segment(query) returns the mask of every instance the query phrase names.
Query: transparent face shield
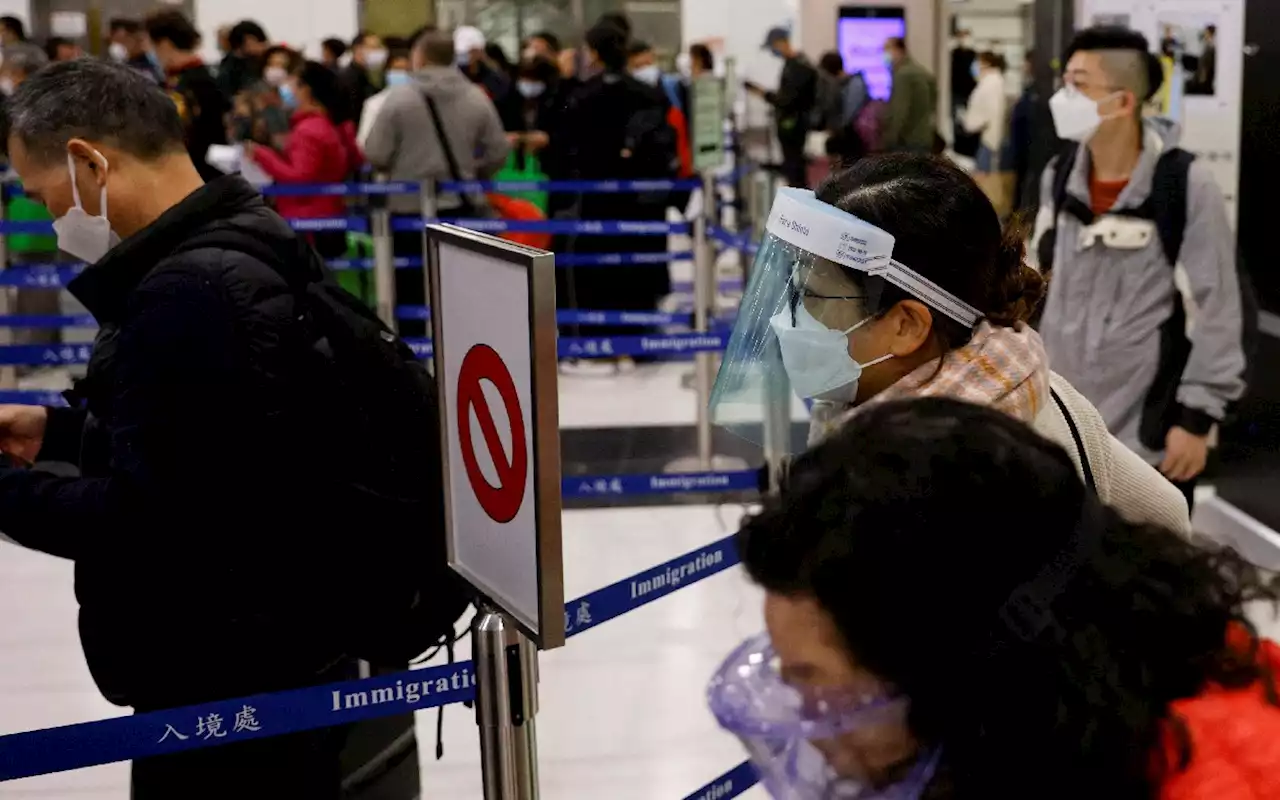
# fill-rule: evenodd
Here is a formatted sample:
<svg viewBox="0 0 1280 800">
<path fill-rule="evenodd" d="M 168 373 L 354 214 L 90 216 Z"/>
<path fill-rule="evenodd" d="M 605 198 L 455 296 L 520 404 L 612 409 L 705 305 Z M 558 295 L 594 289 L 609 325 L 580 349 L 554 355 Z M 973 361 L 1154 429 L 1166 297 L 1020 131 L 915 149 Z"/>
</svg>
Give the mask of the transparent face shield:
<svg viewBox="0 0 1280 800">
<path fill-rule="evenodd" d="M 856 364 L 849 353 L 849 338 L 882 311 L 881 295 L 890 283 L 969 328 L 976 325 L 983 314 L 892 258 L 894 236 L 816 198 L 812 192 L 787 187 L 777 193 L 763 241 L 754 262 L 735 325 L 711 396 L 711 421 L 750 441 L 763 444 L 767 420 L 790 419 L 794 398 L 852 404 L 861 370 L 884 359 Z M 804 441 L 773 442 L 789 453 Z"/>
<path fill-rule="evenodd" d="M 708 705 L 721 726 L 741 740 L 763 784 L 775 800 L 918 800 L 932 778 L 939 758 L 936 751 L 917 746 L 907 727 L 908 700 L 880 686 L 854 686 L 816 689 L 789 685 L 780 674 L 777 656 L 764 633 L 743 643 L 726 659 L 708 686 Z"/>
</svg>

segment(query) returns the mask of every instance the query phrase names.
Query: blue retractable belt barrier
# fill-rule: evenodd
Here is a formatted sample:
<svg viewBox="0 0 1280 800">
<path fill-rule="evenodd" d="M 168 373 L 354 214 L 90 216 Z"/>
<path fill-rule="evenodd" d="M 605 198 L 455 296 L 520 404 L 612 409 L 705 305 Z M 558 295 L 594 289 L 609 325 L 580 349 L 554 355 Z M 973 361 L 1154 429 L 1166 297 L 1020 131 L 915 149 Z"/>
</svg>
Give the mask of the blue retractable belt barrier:
<svg viewBox="0 0 1280 800">
<path fill-rule="evenodd" d="M 691 231 L 689 223 L 671 223 L 660 221 L 534 220 L 474 219 L 444 218 L 436 221 L 451 224 L 486 233 L 543 233 L 557 235 L 652 235 L 687 234 Z M 397 217 L 392 220 L 392 230 L 398 232 L 408 232 L 421 231 L 424 225 L 423 219 L 414 217 Z"/>
<path fill-rule="evenodd" d="M 561 325 L 603 325 L 649 327 L 680 325 L 691 325 L 694 321 L 694 315 L 689 312 L 680 313 L 636 311 L 559 310 L 557 314 L 557 322 Z M 431 318 L 430 309 L 420 306 L 401 306 L 396 309 L 397 319 L 406 320 L 429 321 Z M 732 315 L 716 318 L 716 324 L 731 325 L 734 319 Z M 0 316 L 0 327 L 7 324 L 19 327 L 16 323 L 6 323 L 5 317 Z M 50 320 L 65 319 L 61 317 L 49 317 Z"/>
<path fill-rule="evenodd" d="M 753 255 L 759 248 L 752 242 L 750 232 L 734 232 L 718 227 L 709 227 L 708 236 L 716 243 L 728 249 L 739 250 L 746 254 Z"/>
<path fill-rule="evenodd" d="M 479 181 L 445 182 L 438 184 L 437 191 L 444 192 L 474 194 L 486 192 L 531 192 L 602 193 L 606 194 L 623 193 L 640 193 L 682 191 L 693 191 L 701 188 L 701 180 L 683 180 L 572 181 Z"/>
<path fill-rule="evenodd" d="M 756 785 L 759 779 L 756 771 L 749 762 L 745 762 L 687 796 L 684 800 L 727 800 L 738 797 Z"/>
<path fill-rule="evenodd" d="M 562 480 L 562 497 L 567 498 L 607 497 L 734 492 L 760 491 L 762 476 L 759 470 L 695 473 L 605 476 L 581 476 L 567 477 Z"/>
<path fill-rule="evenodd" d="M 42 329 L 59 329 L 69 327 L 96 327 L 98 323 L 92 315 L 0 315 L 0 327 Z"/>
<path fill-rule="evenodd" d="M 368 270 L 376 268 L 376 261 L 371 258 L 362 258 L 360 259 L 336 259 L 328 261 L 327 265 L 334 270 Z M 416 257 L 394 257 L 393 266 L 397 269 L 422 268 L 424 264 L 424 259 Z"/>
<path fill-rule="evenodd" d="M 10 265 L 8 269 L 0 271 L 0 286 L 13 286 L 21 288 L 63 288 L 86 267 L 81 263 L 26 263 Z M 663 253 L 600 254 L 557 254 L 556 259 L 557 267 L 575 267 L 635 265 L 662 265 L 692 259 L 692 253 L 687 252 Z M 354 259 L 335 259 L 327 262 L 330 268 L 336 270 L 371 270 L 376 266 L 373 258 Z M 396 269 L 423 268 L 424 259 L 416 257 L 395 257 L 393 263 Z"/>
<path fill-rule="evenodd" d="M 382 183 L 368 182 L 348 183 L 304 184 L 270 184 L 260 188 L 261 193 L 268 196 L 281 196 L 294 197 L 388 195 L 413 194 L 420 192 L 421 183 L 399 181 Z"/>
<path fill-rule="evenodd" d="M 473 699 L 476 676 L 469 661 L 377 677 L 59 727 L 0 736 L 0 781 L 20 778 L 279 735 L 415 711 Z M 739 564 L 733 537 L 727 537 L 565 604 L 566 634 L 574 636 Z"/>
<path fill-rule="evenodd" d="M 0 390 L 0 403 L 9 404 L 43 405 L 48 406 L 62 406 L 66 404 L 61 392 L 49 390 Z"/>
<path fill-rule="evenodd" d="M 92 351 L 92 345 L 87 343 L 60 345 L 0 345 L 0 365 L 61 366 L 83 364 L 89 361 Z"/>
<path fill-rule="evenodd" d="M 368 223 L 365 218 L 354 217 L 343 217 L 307 219 L 290 218 L 286 220 L 295 231 L 304 232 L 368 232 Z M 0 235 L 24 234 L 45 235 L 55 235 L 51 221 L 0 221 Z"/>
<path fill-rule="evenodd" d="M 693 260 L 693 253 L 688 251 L 675 252 L 635 253 L 624 254 L 556 253 L 556 267 L 624 266 L 629 265 L 647 265 L 668 264 L 674 262 L 689 261 Z"/>
<path fill-rule="evenodd" d="M 727 343 L 727 336 L 716 333 L 683 333 L 649 336 L 562 338 L 558 341 L 558 353 L 561 358 L 606 358 L 618 356 L 665 356 L 704 352 L 724 351 Z"/>
<path fill-rule="evenodd" d="M 565 337 L 558 341 L 559 357 L 575 359 L 608 358 L 623 356 L 676 356 L 701 352 L 716 352 L 725 350 L 728 337 L 726 332 L 681 333 L 646 336 L 598 337 Z M 62 366 L 88 363 L 93 347 L 88 343 L 57 345 L 0 345 L 0 365 Z M 434 355 L 430 339 L 417 338 L 405 340 L 418 357 L 426 359 Z"/>
</svg>

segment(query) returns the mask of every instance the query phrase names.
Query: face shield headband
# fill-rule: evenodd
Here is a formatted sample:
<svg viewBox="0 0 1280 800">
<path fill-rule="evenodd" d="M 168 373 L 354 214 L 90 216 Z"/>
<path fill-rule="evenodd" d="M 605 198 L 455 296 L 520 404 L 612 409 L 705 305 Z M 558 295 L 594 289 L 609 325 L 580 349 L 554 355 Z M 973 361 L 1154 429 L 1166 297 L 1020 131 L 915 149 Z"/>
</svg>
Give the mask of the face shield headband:
<svg viewBox="0 0 1280 800">
<path fill-rule="evenodd" d="M 711 397 L 711 421 L 750 441 L 784 452 L 796 452 L 805 446 L 805 439 L 791 434 L 777 442 L 781 419 L 803 422 L 808 414 L 797 398 L 853 403 L 862 370 L 875 362 L 856 364 L 849 355 L 849 339 L 879 311 L 885 285 L 890 283 L 968 329 L 976 326 L 984 314 L 892 257 L 894 236 L 816 198 L 813 192 L 788 188 L 778 191 Z"/>
<path fill-rule="evenodd" d="M 720 726 L 741 740 L 764 786 L 776 800 L 917 800 L 932 778 L 939 758 L 936 750 L 916 751 L 906 764 L 893 764 L 892 778 L 873 782 L 856 754 L 862 750 L 882 753 L 908 740 L 906 719 L 909 702 L 879 687 L 864 689 L 850 687 L 819 689 L 794 687 L 784 680 L 777 669 L 777 657 L 767 635 L 761 634 L 742 643 L 723 663 L 708 685 L 708 704 Z"/>
</svg>

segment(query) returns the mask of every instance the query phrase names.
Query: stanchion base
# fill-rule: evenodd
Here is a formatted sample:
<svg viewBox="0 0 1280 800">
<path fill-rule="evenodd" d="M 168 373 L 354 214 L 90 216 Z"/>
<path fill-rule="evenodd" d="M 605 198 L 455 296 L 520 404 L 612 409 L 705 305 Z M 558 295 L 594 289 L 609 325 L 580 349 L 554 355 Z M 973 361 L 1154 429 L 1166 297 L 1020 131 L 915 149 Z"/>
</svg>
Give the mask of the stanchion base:
<svg viewBox="0 0 1280 800">
<path fill-rule="evenodd" d="M 681 474 L 707 472 L 735 472 L 750 469 L 750 465 L 746 460 L 735 457 L 723 455 L 714 455 L 711 460 L 709 468 L 703 466 L 702 460 L 697 456 L 689 456 L 680 458 L 670 462 L 663 467 L 664 474 Z"/>
</svg>

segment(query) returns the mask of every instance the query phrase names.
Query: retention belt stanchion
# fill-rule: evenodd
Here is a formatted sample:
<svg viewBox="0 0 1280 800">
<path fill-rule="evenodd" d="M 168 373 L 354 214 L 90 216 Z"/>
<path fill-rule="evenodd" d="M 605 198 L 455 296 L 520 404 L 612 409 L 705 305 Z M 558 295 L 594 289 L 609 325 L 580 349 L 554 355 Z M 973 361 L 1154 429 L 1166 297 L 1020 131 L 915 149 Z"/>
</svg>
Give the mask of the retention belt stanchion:
<svg viewBox="0 0 1280 800">
<path fill-rule="evenodd" d="M 393 331 L 399 330 L 395 312 L 396 306 L 395 260 L 391 228 L 391 217 L 388 205 L 388 195 L 379 193 L 375 194 L 371 193 L 368 199 L 370 207 L 370 227 L 373 244 L 374 268 L 374 278 L 377 315 Z"/>
</svg>

